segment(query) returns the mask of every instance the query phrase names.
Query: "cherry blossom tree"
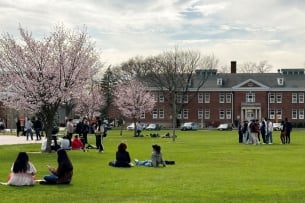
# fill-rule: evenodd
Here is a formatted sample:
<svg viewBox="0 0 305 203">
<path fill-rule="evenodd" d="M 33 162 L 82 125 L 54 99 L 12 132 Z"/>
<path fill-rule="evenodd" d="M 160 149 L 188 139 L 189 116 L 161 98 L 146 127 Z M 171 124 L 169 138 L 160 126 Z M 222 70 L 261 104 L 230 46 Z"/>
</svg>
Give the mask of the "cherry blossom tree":
<svg viewBox="0 0 305 203">
<path fill-rule="evenodd" d="M 155 105 L 155 103 L 153 95 L 149 92 L 147 88 L 142 82 L 136 80 L 132 80 L 130 81 L 126 81 L 119 84 L 117 86 L 115 91 L 116 99 L 114 100 L 116 105 L 121 112 L 124 117 L 130 118 L 133 120 L 135 127 L 134 131 L 134 135 L 136 135 L 137 128 L 136 123 L 140 118 L 143 113 L 150 112 L 152 111 Z"/>
<path fill-rule="evenodd" d="M 94 116 L 99 116 L 100 112 L 100 111 L 102 108 L 103 104 L 105 104 L 105 100 L 102 94 L 102 91 L 96 86 L 94 86 L 89 89 L 84 89 L 82 92 L 81 96 L 78 98 L 77 99 L 76 106 L 74 110 L 77 113 L 83 116 L 85 116 L 91 120 L 92 120 Z"/>
<path fill-rule="evenodd" d="M 0 39 L 0 71 L 2 75 L 1 84 L 2 91 L 7 92 L 7 97 L 2 97 L 5 105 L 18 109 L 29 111 L 37 114 L 43 121 L 46 129 L 47 141 L 47 147 L 46 151 L 51 151 L 51 146 L 52 130 L 54 123 L 54 118 L 60 105 L 72 98 L 78 98 L 81 92 L 80 90 L 86 87 L 92 76 L 97 70 L 99 63 L 98 55 L 85 30 L 68 30 L 61 26 L 56 26 L 54 31 L 50 35 L 40 39 L 34 39 L 31 33 L 21 27 L 19 28 L 21 39 L 16 39 L 9 34 L 3 34 Z"/>
</svg>

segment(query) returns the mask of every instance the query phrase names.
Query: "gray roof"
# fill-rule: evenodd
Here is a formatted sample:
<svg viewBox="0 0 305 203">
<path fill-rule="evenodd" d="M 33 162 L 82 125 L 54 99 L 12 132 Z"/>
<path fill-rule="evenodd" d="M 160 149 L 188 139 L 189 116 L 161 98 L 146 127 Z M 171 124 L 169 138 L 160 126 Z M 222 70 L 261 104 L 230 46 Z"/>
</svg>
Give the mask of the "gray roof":
<svg viewBox="0 0 305 203">
<path fill-rule="evenodd" d="M 263 89 L 287 91 L 292 90 L 297 88 L 305 90 L 305 75 L 284 75 L 280 73 L 221 73 L 208 77 L 201 89 L 221 90 L 228 89 L 239 89 L 237 88 L 246 89 Z M 283 85 L 278 85 L 278 78 L 282 78 L 284 82 Z M 256 85 L 253 87 L 249 86 L 247 87 L 243 86 L 249 82 Z M 217 84 L 218 79 L 222 79 L 222 85 Z"/>
</svg>

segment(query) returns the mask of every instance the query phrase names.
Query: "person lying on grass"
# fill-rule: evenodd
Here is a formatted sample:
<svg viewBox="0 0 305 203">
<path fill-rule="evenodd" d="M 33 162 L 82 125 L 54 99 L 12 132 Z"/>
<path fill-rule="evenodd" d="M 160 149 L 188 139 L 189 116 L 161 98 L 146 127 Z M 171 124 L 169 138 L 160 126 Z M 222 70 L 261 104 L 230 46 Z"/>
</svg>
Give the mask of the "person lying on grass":
<svg viewBox="0 0 305 203">
<path fill-rule="evenodd" d="M 59 149 L 57 152 L 58 158 L 57 156 L 58 167 L 56 168 L 49 166 L 48 165 L 48 170 L 52 173 L 49 175 L 44 176 L 44 181 L 41 181 L 40 184 L 68 184 L 71 182 L 73 174 L 73 166 L 69 158 L 65 149 Z"/>
<path fill-rule="evenodd" d="M 152 146 L 153 152 L 152 150 L 151 160 L 148 160 L 140 161 L 136 159 L 135 160 L 135 164 L 138 166 L 142 166 L 155 167 L 159 167 L 157 166 L 162 165 L 164 167 L 167 165 L 163 159 L 161 151 L 161 147 L 158 145 L 156 144 L 152 145 Z"/>
</svg>

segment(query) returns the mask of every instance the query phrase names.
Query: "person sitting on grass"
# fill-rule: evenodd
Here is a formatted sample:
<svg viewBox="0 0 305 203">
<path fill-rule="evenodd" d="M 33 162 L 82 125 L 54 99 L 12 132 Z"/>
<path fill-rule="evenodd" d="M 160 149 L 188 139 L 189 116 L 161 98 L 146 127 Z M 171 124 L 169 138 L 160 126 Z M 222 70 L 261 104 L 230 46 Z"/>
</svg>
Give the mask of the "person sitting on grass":
<svg viewBox="0 0 305 203">
<path fill-rule="evenodd" d="M 161 147 L 158 145 L 156 144 L 152 145 L 152 146 L 153 152 L 152 150 L 151 160 L 148 160 L 140 161 L 136 159 L 135 160 L 135 164 L 138 166 L 156 167 L 159 167 L 157 166 L 162 165 L 164 167 L 167 165 L 163 159 L 161 151 Z"/>
<path fill-rule="evenodd" d="M 69 158 L 65 149 L 59 149 L 57 152 L 57 157 L 58 167 L 56 168 L 49 166 L 48 165 L 48 170 L 52 173 L 49 175 L 44 176 L 44 181 L 41 181 L 40 184 L 68 184 L 71 182 L 73 174 L 73 166 Z"/>
<path fill-rule="evenodd" d="M 26 152 L 19 152 L 19 153 L 16 159 L 11 168 L 11 172 L 9 175 L 8 185 L 19 186 L 27 186 L 34 185 L 35 175 L 37 172 L 36 168 L 35 167 L 29 160 L 29 158 Z"/>
<path fill-rule="evenodd" d="M 84 146 L 81 140 L 80 140 L 78 135 L 75 135 L 73 140 L 72 141 L 71 146 L 72 150 L 84 150 Z"/>
<path fill-rule="evenodd" d="M 127 150 L 127 144 L 122 142 L 118 145 L 118 149 L 116 153 L 116 160 L 109 162 L 109 166 L 120 167 L 129 167 L 133 166 L 131 162 L 130 164 L 131 161 L 129 153 Z"/>
</svg>

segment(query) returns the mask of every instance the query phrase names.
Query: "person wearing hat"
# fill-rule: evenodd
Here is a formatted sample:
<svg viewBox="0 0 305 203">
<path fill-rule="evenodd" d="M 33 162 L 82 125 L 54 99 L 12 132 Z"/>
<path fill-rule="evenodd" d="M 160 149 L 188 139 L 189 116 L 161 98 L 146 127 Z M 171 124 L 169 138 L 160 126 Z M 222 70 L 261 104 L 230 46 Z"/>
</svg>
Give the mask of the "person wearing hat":
<svg viewBox="0 0 305 203">
<path fill-rule="evenodd" d="M 161 165 L 164 167 L 167 165 L 163 159 L 161 151 L 161 147 L 159 145 L 155 144 L 151 146 L 153 150 L 151 156 L 151 160 L 148 160 L 140 161 L 136 159 L 135 160 L 135 164 L 138 166 L 156 167 L 157 167 Z"/>
</svg>

